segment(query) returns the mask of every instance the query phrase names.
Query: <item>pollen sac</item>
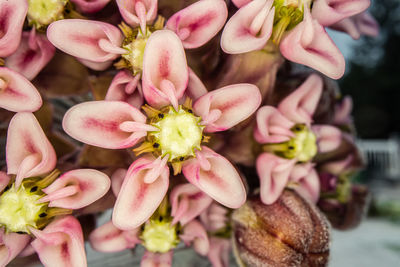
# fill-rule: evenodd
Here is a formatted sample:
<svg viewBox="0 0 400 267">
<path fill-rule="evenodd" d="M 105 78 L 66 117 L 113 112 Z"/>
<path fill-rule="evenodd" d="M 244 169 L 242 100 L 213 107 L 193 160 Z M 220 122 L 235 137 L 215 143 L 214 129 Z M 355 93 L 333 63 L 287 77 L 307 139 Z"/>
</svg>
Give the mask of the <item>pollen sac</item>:
<svg viewBox="0 0 400 267">
<path fill-rule="evenodd" d="M 64 14 L 65 8 L 69 0 L 29 0 L 28 3 L 29 4 L 27 16 L 28 18 L 29 24 L 34 26 L 38 29 L 44 30 L 47 26 L 53 22 L 64 18 Z"/>
<path fill-rule="evenodd" d="M 201 118 L 194 115 L 192 110 L 181 106 L 180 105 L 177 112 L 172 106 L 170 106 L 163 109 L 161 113 L 154 117 L 151 122 L 151 125 L 157 127 L 159 131 L 148 133 L 148 141 L 152 143 L 156 152 L 163 156 L 169 154 L 169 162 L 182 161 L 195 155 L 195 149 L 201 150 L 200 146 L 203 138 L 203 132 L 204 126 L 200 125 Z"/>
<path fill-rule="evenodd" d="M 295 191 L 285 190 L 281 196 L 274 204 L 268 205 L 263 204 L 258 196 L 250 197 L 244 205 L 233 213 L 232 219 L 233 223 L 234 245 L 235 255 L 240 266 L 326 266 L 328 261 L 329 253 L 329 225 L 326 219 L 314 205 L 300 197 Z"/>
</svg>

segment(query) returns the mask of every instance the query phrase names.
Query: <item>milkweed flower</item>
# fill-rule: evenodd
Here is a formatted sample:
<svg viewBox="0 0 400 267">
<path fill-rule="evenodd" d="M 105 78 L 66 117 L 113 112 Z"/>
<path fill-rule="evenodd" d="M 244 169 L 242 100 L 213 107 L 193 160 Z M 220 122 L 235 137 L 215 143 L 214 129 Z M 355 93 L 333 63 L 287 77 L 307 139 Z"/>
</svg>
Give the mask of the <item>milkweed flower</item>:
<svg viewBox="0 0 400 267">
<path fill-rule="evenodd" d="M 341 1 L 340 5 L 335 5 L 328 1 L 296 0 L 292 1 L 276 0 L 237 0 L 233 3 L 240 8 L 230 19 L 225 26 L 221 39 L 221 47 L 228 54 L 239 54 L 262 49 L 270 40 L 279 47 L 280 51 L 284 57 L 291 61 L 311 67 L 334 79 L 340 78 L 344 74 L 345 62 L 343 56 L 325 31 L 323 26 L 330 24 L 363 11 L 369 6 L 369 0 L 349 1 Z"/>
<path fill-rule="evenodd" d="M 118 228 L 110 221 L 94 230 L 89 236 L 90 244 L 95 250 L 103 252 L 115 252 L 133 248 L 140 243 L 146 250 L 141 261 L 141 266 L 153 266 L 157 263 L 163 266 L 171 266 L 172 262 L 173 250 L 180 242 L 184 242 L 188 246 L 193 246 L 196 252 L 204 256 L 209 252 L 209 242 L 206 230 L 200 222 L 195 219 L 212 201 L 209 197 L 194 186 L 190 184 L 182 184 L 175 187 L 169 196 L 169 200 L 165 198 L 155 212 L 143 225 L 133 229 L 127 230 L 122 230 Z M 112 180 L 113 191 L 117 196 L 121 187 L 121 183 L 127 171 L 119 168 L 113 175 Z"/>
<path fill-rule="evenodd" d="M 125 102 L 111 101 L 99 101 L 83 103 L 73 107 L 64 115 L 63 128 L 69 135 L 78 140 L 91 145 L 114 149 L 129 148 L 141 142 L 134 150 L 138 155 L 147 154 L 133 162 L 128 171 L 117 199 L 113 213 L 113 224 L 122 229 L 131 229 L 137 227 L 147 220 L 160 204 L 168 189 L 169 175 L 168 163 L 173 167 L 175 175 L 181 172 L 190 182 L 222 204 L 232 208 L 238 207 L 245 201 L 246 193 L 240 177 L 232 164 L 225 158 L 204 145 L 210 138 L 206 133 L 225 131 L 249 117 L 260 106 L 261 98 L 258 87 L 248 84 L 238 84 L 224 87 L 201 96 L 192 104 L 192 100 L 187 96 L 184 103 L 180 104 L 188 84 L 189 74 L 184 51 L 180 39 L 171 30 L 161 30 L 153 33 L 147 42 L 143 62 L 142 84 L 144 97 L 149 105 L 142 106 L 147 116 Z M 165 46 L 166 41 L 169 45 Z"/>
<path fill-rule="evenodd" d="M 293 187 L 304 196 L 315 202 L 318 200 L 320 185 L 318 176 L 313 166 L 312 160 L 317 153 L 324 153 L 333 150 L 339 146 L 341 141 L 341 134 L 340 130 L 332 126 L 326 125 L 312 125 L 312 117 L 319 101 L 322 91 L 323 83 L 321 77 L 315 74 L 311 74 L 303 84 L 292 93 L 280 102 L 277 108 L 270 106 L 263 106 L 257 111 L 256 124 L 254 135 L 256 141 L 262 145 L 263 152 L 258 157 L 256 161 L 256 166 L 260 181 L 260 196 L 262 201 L 266 204 L 274 203 L 286 186 Z"/>
<path fill-rule="evenodd" d="M 17 113 L 11 120 L 8 132 L 6 150 L 8 175 L 0 171 L 0 224 L 1 228 L 0 235 L 2 252 L 0 259 L 0 265 L 4 266 L 14 258 L 30 243 L 45 266 L 86 266 L 86 259 L 81 226 L 73 216 L 62 217 L 69 214 L 74 210 L 87 206 L 103 196 L 109 190 L 110 182 L 108 176 L 96 170 L 88 169 L 78 169 L 67 172 L 59 177 L 60 171 L 54 170 L 56 163 L 56 155 L 54 150 L 33 114 L 29 113 Z"/>
</svg>

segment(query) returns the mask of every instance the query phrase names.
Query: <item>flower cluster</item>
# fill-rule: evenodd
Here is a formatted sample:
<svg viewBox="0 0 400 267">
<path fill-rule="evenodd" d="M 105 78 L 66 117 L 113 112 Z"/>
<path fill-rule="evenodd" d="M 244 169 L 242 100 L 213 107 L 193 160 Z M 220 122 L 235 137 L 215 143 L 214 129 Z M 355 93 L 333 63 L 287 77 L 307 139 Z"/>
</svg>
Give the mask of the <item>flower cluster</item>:
<svg viewBox="0 0 400 267">
<path fill-rule="evenodd" d="M 362 190 L 351 183 L 351 177 L 362 165 L 354 144 L 350 97 L 341 98 L 334 80 L 343 76 L 345 65 L 343 56 L 325 31 L 326 27 L 347 32 L 355 39 L 362 35 L 377 36 L 378 25 L 367 11 L 370 0 L 115 0 L 0 0 L 0 126 L 8 129 L 1 137 L 6 139 L 5 156 L 0 163 L 0 267 L 35 253 L 45 266 L 87 266 L 84 244 L 87 240 L 95 250 L 105 253 L 133 249 L 139 245 L 146 249 L 141 261 L 141 266 L 172 266 L 174 248 L 185 245 L 192 248 L 215 266 L 229 266 L 229 251 L 234 250 L 238 263 L 253 266 L 266 266 L 268 261 L 279 265 L 303 266 L 308 264 L 326 266 L 329 253 L 329 224 L 317 206 L 324 212 L 335 227 L 348 228 L 359 224 L 365 202 L 359 201 L 356 220 L 346 224 L 336 220 L 345 206 L 352 206 Z M 112 209 L 112 218 L 105 224 L 91 228 L 84 216 L 94 219 L 106 209 Z M 295 70 L 282 67 L 284 62 L 309 66 Z M 298 219 L 303 224 L 294 226 Z"/>
</svg>

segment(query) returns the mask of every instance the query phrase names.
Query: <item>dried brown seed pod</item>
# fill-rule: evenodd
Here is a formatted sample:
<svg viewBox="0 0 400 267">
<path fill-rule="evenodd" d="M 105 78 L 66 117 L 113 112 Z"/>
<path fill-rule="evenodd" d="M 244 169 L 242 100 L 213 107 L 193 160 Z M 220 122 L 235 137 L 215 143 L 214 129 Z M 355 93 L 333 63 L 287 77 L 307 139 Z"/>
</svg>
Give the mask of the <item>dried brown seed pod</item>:
<svg viewBox="0 0 400 267">
<path fill-rule="evenodd" d="M 268 205 L 263 204 L 258 196 L 250 197 L 246 203 L 240 208 L 234 212 L 232 217 L 234 252 L 237 260 L 240 266 L 268 266 L 272 267 L 305 266 L 309 267 L 318 266 L 326 266 L 328 261 L 329 253 L 329 224 L 323 214 L 312 204 L 304 199 L 295 192 L 290 190 L 285 190 L 281 196 L 274 204 Z"/>
</svg>

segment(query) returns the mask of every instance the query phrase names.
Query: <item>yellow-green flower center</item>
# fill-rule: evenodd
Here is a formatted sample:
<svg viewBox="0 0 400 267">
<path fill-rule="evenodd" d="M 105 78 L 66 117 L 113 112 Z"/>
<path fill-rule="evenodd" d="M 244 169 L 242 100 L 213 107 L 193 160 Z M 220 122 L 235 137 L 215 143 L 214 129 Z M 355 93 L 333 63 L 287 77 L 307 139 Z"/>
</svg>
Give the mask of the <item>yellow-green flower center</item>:
<svg viewBox="0 0 400 267">
<path fill-rule="evenodd" d="M 37 229 L 37 221 L 43 217 L 47 208 L 47 203 L 37 203 L 37 200 L 41 198 L 44 194 L 34 186 L 32 187 L 26 187 L 22 184 L 17 190 L 13 184 L 7 187 L 0 197 L 0 225 L 5 226 L 8 231 L 17 232 L 29 233 L 28 225 Z"/>
<path fill-rule="evenodd" d="M 153 146 L 162 156 L 169 155 L 169 161 L 173 161 L 177 159 L 181 161 L 195 155 L 195 149 L 200 150 L 203 136 L 203 132 L 204 126 L 200 125 L 201 118 L 194 115 L 192 110 L 181 106 L 180 105 L 177 112 L 172 106 L 168 106 L 151 121 L 150 125 L 157 127 L 160 131 L 150 132 L 148 135 L 148 139 L 152 142 Z"/>
<path fill-rule="evenodd" d="M 263 150 L 275 153 L 275 154 L 284 158 L 291 159 L 296 158 L 300 162 L 307 162 L 311 160 L 317 153 L 317 149 L 318 149 L 316 141 L 317 141 L 315 134 L 304 124 L 297 124 L 291 129 L 295 136 L 286 142 L 275 144 L 266 144 Z"/>
<path fill-rule="evenodd" d="M 274 43 L 279 44 L 280 41 L 283 35 L 286 31 L 290 30 L 296 26 L 303 20 L 304 10 L 304 5 L 310 3 L 304 3 L 308 1 L 296 0 L 275 0 L 273 5 L 275 6 L 274 26 L 273 27 L 272 39 Z"/>
<path fill-rule="evenodd" d="M 166 219 L 162 219 L 162 216 L 157 219 L 151 219 L 147 221 L 141 234 L 142 245 L 150 252 L 159 253 L 165 253 L 174 248 L 179 244 L 180 240 L 177 234 L 178 228 L 177 224 L 173 225 L 171 224 L 171 220 Z"/>
<path fill-rule="evenodd" d="M 28 6 L 29 4 L 27 16 L 30 24 L 35 26 L 38 29 L 46 27 L 53 22 L 64 18 L 64 9 L 69 0 L 28 0 Z"/>
</svg>

